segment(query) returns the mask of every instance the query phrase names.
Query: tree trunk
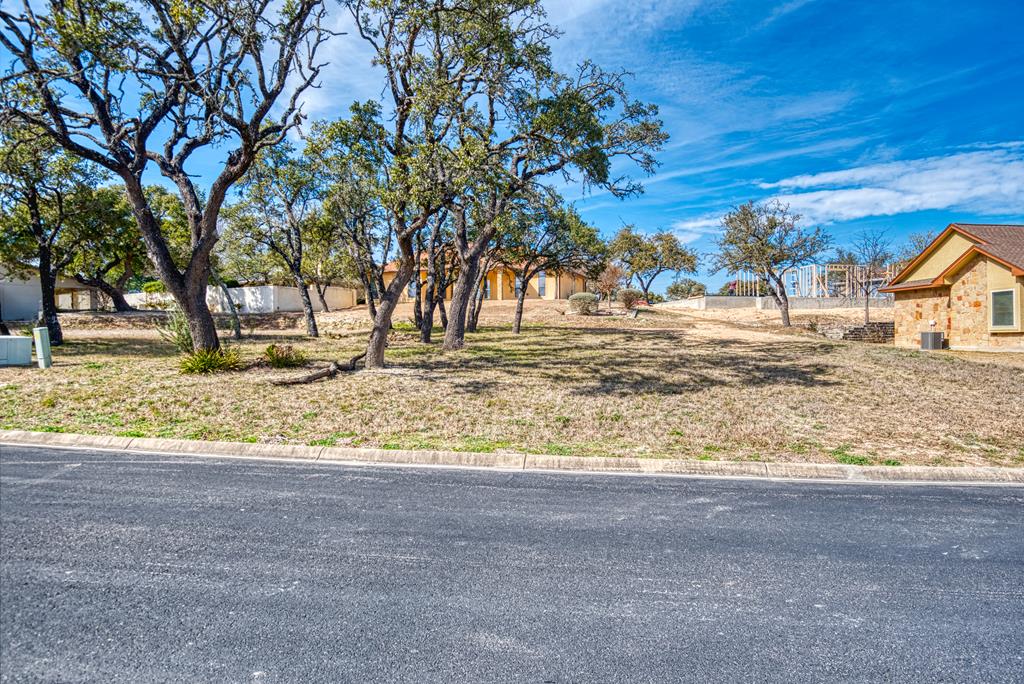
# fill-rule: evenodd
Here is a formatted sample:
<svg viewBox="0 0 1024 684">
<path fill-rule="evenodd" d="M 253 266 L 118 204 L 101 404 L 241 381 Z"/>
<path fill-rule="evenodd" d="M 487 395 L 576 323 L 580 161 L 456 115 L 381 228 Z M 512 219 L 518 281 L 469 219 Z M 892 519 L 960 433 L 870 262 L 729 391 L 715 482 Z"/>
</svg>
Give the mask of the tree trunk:
<svg viewBox="0 0 1024 684">
<path fill-rule="evenodd" d="M 221 290 L 227 302 L 228 312 L 231 317 L 233 338 L 237 341 L 242 339 L 240 319 L 238 313 L 237 308 L 226 283 L 215 270 L 211 270 L 211 277 Z"/>
<path fill-rule="evenodd" d="M 442 326 L 446 330 L 448 326 L 448 318 L 443 296 L 438 298 L 438 310 Z"/>
<path fill-rule="evenodd" d="M 370 288 L 365 288 L 366 295 L 366 299 L 368 310 L 371 320 L 375 320 L 377 316 L 377 309 L 374 296 Z"/>
<path fill-rule="evenodd" d="M 469 254 L 469 258 L 462 261 L 460 272 L 455 284 L 448 313 L 450 325 L 446 328 L 443 349 L 448 351 L 461 349 L 464 345 L 467 316 L 474 284 L 479 277 L 480 255 Z"/>
<path fill-rule="evenodd" d="M 371 320 L 376 319 L 377 313 L 373 288 L 369 277 L 364 269 L 360 267 L 359 272 L 360 280 L 364 288 L 366 302 Z"/>
<path fill-rule="evenodd" d="M 865 291 L 864 323 L 867 325 L 870 323 L 869 304 L 869 293 Z"/>
<path fill-rule="evenodd" d="M 383 368 L 385 364 L 385 352 L 387 344 L 387 338 L 392 326 L 392 318 L 402 292 L 407 286 L 414 274 L 414 252 L 411 238 L 407 237 L 398 241 L 401 256 L 398 270 L 388 287 L 380 291 L 380 298 L 369 339 L 364 363 L 366 368 Z"/>
<path fill-rule="evenodd" d="M 102 278 L 88 278 L 80 274 L 76 273 L 74 277 L 76 281 L 84 285 L 97 288 L 104 294 L 110 298 L 116 312 L 130 312 L 137 310 L 128 303 L 120 289 L 107 282 Z"/>
<path fill-rule="evenodd" d="M 2 308 L 0 308 L 0 335 L 10 336 L 10 331 L 4 323 L 2 313 Z"/>
<path fill-rule="evenodd" d="M 192 290 L 187 292 L 181 297 L 175 296 L 176 301 L 187 321 L 193 343 L 193 350 L 214 350 L 219 349 L 220 345 L 215 323 L 206 300 L 206 287 L 198 291 Z"/>
<path fill-rule="evenodd" d="M 314 286 L 322 307 L 322 312 L 328 313 L 330 310 L 325 296 L 326 290 L 329 285 L 324 285 L 322 286 L 318 283 L 314 283 Z"/>
<path fill-rule="evenodd" d="M 39 273 L 41 288 L 43 321 L 48 330 L 51 345 L 57 346 L 63 344 L 63 335 L 60 323 L 55 299 L 56 275 L 52 269 L 51 255 L 48 248 L 41 246 L 39 252 Z"/>
<path fill-rule="evenodd" d="M 305 320 L 307 329 L 307 333 L 309 337 L 318 338 L 319 334 L 308 286 L 299 272 L 293 272 L 293 276 L 302 301 Z"/>
<path fill-rule="evenodd" d="M 432 340 L 432 330 L 433 326 L 434 312 L 436 306 L 436 302 L 429 298 L 423 310 L 420 325 L 420 339 L 422 343 L 430 343 Z"/>
<path fill-rule="evenodd" d="M 520 292 L 517 298 L 512 330 L 512 334 L 520 334 L 521 328 L 521 324 L 527 288 L 525 286 L 520 288 Z"/>
<path fill-rule="evenodd" d="M 141 180 L 126 171 L 118 174 L 124 179 L 126 193 L 150 259 L 167 291 L 172 295 L 187 320 L 195 350 L 214 350 L 220 347 L 215 324 L 206 300 L 207 287 L 210 277 L 210 254 L 216 242 L 216 225 L 201 226 L 193 233 L 208 236 L 193 246 L 193 256 L 184 274 L 178 270 L 156 218 L 149 206 Z M 222 201 L 222 197 L 215 202 L 207 205 L 207 211 Z M 216 218 L 215 213 L 210 213 L 209 222 L 215 225 Z"/>
</svg>

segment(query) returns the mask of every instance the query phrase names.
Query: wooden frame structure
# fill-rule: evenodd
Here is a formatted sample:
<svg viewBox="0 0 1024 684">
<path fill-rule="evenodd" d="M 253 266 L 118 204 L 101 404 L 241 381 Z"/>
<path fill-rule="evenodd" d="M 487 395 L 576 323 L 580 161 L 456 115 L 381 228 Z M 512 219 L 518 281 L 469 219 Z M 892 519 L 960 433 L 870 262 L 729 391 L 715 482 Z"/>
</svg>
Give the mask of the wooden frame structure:
<svg viewBox="0 0 1024 684">
<path fill-rule="evenodd" d="M 870 277 L 870 282 L 864 283 L 870 272 L 864 265 L 828 263 L 830 264 L 808 264 L 788 269 L 781 275 L 787 295 L 791 297 L 818 298 L 835 298 L 853 300 L 863 296 L 864 285 L 872 297 L 886 298 L 890 295 L 879 293 L 879 289 L 892 280 L 901 269 L 902 264 L 898 263 L 887 264 L 884 275 L 878 274 Z M 747 271 L 733 274 L 734 292 L 735 296 L 764 296 L 770 286 L 766 275 Z"/>
</svg>

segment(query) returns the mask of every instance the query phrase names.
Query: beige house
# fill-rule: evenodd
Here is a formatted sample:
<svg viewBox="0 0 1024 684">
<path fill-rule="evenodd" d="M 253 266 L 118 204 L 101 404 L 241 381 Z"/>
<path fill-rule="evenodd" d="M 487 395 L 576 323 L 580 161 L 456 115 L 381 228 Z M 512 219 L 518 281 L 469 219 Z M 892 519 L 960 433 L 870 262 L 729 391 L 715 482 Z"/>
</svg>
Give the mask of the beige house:
<svg viewBox="0 0 1024 684">
<path fill-rule="evenodd" d="M 565 271 L 539 272 L 526 283 L 526 299 L 545 299 L 549 300 L 566 299 L 573 294 L 587 291 L 588 282 L 584 275 Z M 504 267 L 494 267 L 482 278 L 485 300 L 516 300 L 518 295 L 520 284 L 512 271 Z M 385 286 L 390 285 L 397 272 L 397 263 L 389 263 L 384 267 L 383 277 Z M 415 295 L 414 281 L 412 280 L 399 301 L 410 302 Z M 421 268 L 419 274 L 422 283 L 426 281 L 427 270 Z M 446 299 L 451 297 L 453 287 L 449 287 L 445 295 Z"/>
<path fill-rule="evenodd" d="M 919 347 L 922 332 L 942 332 L 950 349 L 1003 350 L 1024 351 L 1024 225 L 997 225 L 952 223 L 915 258 L 881 291 L 893 293 L 895 301 L 895 342 L 898 346 Z"/>
</svg>

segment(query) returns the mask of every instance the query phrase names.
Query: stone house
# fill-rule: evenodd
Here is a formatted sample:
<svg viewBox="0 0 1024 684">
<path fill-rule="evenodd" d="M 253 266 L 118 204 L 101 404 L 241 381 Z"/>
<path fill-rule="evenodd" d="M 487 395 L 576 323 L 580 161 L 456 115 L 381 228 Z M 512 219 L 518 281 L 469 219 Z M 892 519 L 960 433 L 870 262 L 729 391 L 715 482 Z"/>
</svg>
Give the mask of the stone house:
<svg viewBox="0 0 1024 684">
<path fill-rule="evenodd" d="M 1024 225 L 999 225 L 952 223 L 880 291 L 894 294 L 895 342 L 896 346 L 919 347 L 921 332 L 942 332 L 950 349 L 1024 351 Z"/>
</svg>

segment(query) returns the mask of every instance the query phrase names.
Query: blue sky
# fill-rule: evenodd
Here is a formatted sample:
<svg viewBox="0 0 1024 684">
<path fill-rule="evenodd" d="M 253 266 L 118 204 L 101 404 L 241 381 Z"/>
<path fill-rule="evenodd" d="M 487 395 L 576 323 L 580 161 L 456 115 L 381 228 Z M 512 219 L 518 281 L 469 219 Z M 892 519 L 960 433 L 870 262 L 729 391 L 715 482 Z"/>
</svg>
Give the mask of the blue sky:
<svg viewBox="0 0 1024 684">
<path fill-rule="evenodd" d="M 550 0 L 548 17 L 565 32 L 555 47 L 556 63 L 565 70 L 588 57 L 606 68 L 632 71 L 631 89 L 635 97 L 658 104 L 671 139 L 659 157 L 661 164 L 642 197 L 620 201 L 598 192 L 586 198 L 572 189 L 565 192 L 588 220 L 609 235 L 627 222 L 647 231 L 671 229 L 700 253 L 710 253 L 722 213 L 747 199 L 783 198 L 808 221 L 828 227 L 837 244 L 849 243 L 861 229 L 880 227 L 897 243 L 913 232 L 941 229 L 950 222 L 1024 222 L 1024 6 L 1019 0 L 969 2 L 941 0 L 629 0 Z M 328 48 L 332 64 L 307 106 L 313 116 L 338 116 L 338 102 L 380 95 L 380 82 L 373 70 L 352 67 L 369 61 L 365 47 L 345 35 Z M 702 272 L 699 277 L 716 288 L 727 276 Z"/>
<path fill-rule="evenodd" d="M 553 47 L 556 65 L 566 72 L 588 58 L 607 68 L 631 71 L 630 88 L 636 98 L 657 104 L 670 139 L 659 158 L 661 165 L 641 197 L 621 201 L 599 192 L 584 197 L 577 187 L 563 190 L 587 219 L 609 236 L 627 222 L 645 231 L 672 230 L 701 255 L 711 252 L 722 214 L 749 199 L 782 198 L 811 223 L 825 226 L 839 245 L 848 244 L 862 229 L 883 228 L 897 244 L 914 232 L 940 229 L 951 222 L 1024 222 L 1024 0 L 545 0 L 550 20 L 565 32 Z M 350 102 L 381 97 L 383 80 L 368 46 L 354 33 L 347 13 L 333 5 L 333 28 L 344 33 L 324 45 L 321 87 L 306 93 L 304 109 L 312 118 L 347 117 Z M 189 170 L 203 178 L 217 172 L 222 154 L 217 150 L 198 155 Z M 728 276 L 703 272 L 698 277 L 716 289 Z M 655 285 L 663 289 L 672 279 L 665 275 Z"/>
</svg>

